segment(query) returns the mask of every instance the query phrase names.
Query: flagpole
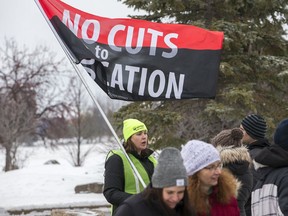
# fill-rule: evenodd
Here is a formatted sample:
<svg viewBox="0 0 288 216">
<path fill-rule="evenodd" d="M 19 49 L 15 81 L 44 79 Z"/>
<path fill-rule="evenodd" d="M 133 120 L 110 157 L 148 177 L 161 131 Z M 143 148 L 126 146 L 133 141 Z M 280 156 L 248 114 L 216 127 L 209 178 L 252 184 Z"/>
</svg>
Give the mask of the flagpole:
<svg viewBox="0 0 288 216">
<path fill-rule="evenodd" d="M 39 0 L 34 0 L 45 19 L 52 31 L 64 52 L 68 58 L 74 69 L 84 85 L 84 86 L 88 92 L 94 103 L 97 107 L 104 120 L 112 133 L 117 142 L 117 143 L 127 159 L 132 169 L 140 182 L 145 189 L 146 185 L 135 166 L 129 157 L 121 142 L 112 126 L 107 117 L 90 88 L 82 74 L 79 70 L 75 63 L 76 62 L 65 46 L 62 41 L 59 37 L 52 25 L 49 21 L 42 8 L 39 4 Z"/>
</svg>

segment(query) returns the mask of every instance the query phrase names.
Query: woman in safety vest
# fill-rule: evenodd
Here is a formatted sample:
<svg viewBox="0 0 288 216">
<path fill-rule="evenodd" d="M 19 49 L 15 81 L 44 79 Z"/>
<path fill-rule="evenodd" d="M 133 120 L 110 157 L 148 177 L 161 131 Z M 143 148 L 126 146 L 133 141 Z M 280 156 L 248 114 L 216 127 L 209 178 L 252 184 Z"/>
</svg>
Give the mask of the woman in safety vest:
<svg viewBox="0 0 288 216">
<path fill-rule="evenodd" d="M 122 150 L 113 150 L 108 153 L 107 158 L 105 165 L 104 188 L 103 193 L 108 202 L 112 204 L 112 216 L 117 208 L 125 200 L 132 195 L 143 191 L 143 186 L 134 172 L 128 160 Z M 154 168 L 157 164 L 156 159 L 152 156 L 153 152 L 152 150 L 148 148 L 148 141 L 147 128 L 144 123 L 136 119 L 127 119 L 123 121 L 123 130 L 124 142 L 123 144 L 126 152 L 132 162 L 146 185 L 150 183 Z"/>
<path fill-rule="evenodd" d="M 153 174 L 151 182 L 147 188 L 143 192 L 134 195 L 123 202 L 115 212 L 115 216 L 192 216 L 196 215 L 190 203 L 189 202 L 187 189 L 186 187 L 188 182 L 186 170 L 179 150 L 173 147 L 167 147 L 159 154 L 158 163 Z"/>
</svg>

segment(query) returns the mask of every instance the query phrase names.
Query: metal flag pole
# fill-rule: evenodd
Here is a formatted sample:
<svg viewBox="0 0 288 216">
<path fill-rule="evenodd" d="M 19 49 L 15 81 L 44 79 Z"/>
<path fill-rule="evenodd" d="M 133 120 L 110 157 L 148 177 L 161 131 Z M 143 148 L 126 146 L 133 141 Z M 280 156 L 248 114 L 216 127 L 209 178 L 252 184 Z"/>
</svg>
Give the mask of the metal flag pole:
<svg viewBox="0 0 288 216">
<path fill-rule="evenodd" d="M 39 0 L 34 0 L 45 19 L 52 31 L 58 42 L 68 58 L 74 69 L 84 85 L 84 86 L 88 92 L 94 103 L 97 107 L 104 120 L 108 126 L 113 135 L 117 142 L 117 143 L 127 159 L 133 171 L 144 188 L 146 187 L 146 185 L 138 171 L 133 163 L 129 157 L 122 144 L 115 131 L 112 126 L 107 117 L 90 88 L 82 74 L 79 70 L 75 63 L 76 62 L 75 60 L 69 52 L 64 44 L 60 38 L 52 25 L 48 19 L 41 6 L 39 3 Z"/>
</svg>

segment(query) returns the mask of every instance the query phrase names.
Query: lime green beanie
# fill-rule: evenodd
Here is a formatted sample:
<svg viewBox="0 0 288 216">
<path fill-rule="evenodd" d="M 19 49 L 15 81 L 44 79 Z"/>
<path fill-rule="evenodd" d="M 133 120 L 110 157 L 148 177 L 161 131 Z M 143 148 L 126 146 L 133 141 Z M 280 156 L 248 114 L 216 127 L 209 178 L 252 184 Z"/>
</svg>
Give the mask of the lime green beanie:
<svg viewBox="0 0 288 216">
<path fill-rule="evenodd" d="M 140 131 L 144 131 L 145 129 L 147 132 L 147 128 L 144 123 L 136 119 L 127 119 L 123 121 L 123 134 L 125 142 L 134 134 Z"/>
</svg>

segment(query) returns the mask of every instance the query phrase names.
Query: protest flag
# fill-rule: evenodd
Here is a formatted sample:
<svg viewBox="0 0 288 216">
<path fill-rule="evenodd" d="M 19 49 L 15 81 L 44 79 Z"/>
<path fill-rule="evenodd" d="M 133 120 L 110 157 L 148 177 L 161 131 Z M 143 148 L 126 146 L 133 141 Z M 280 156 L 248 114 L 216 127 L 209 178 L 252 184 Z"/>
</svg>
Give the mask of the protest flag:
<svg viewBox="0 0 288 216">
<path fill-rule="evenodd" d="M 40 6 L 76 64 L 80 64 L 84 67 L 91 77 L 110 98 L 129 101 L 162 100 L 198 98 L 215 98 L 222 45 L 224 36 L 223 32 L 211 31 L 190 25 L 176 24 L 166 24 L 128 18 L 114 19 L 106 18 L 87 13 L 72 7 L 59 0 L 37 0 Z"/>
</svg>

